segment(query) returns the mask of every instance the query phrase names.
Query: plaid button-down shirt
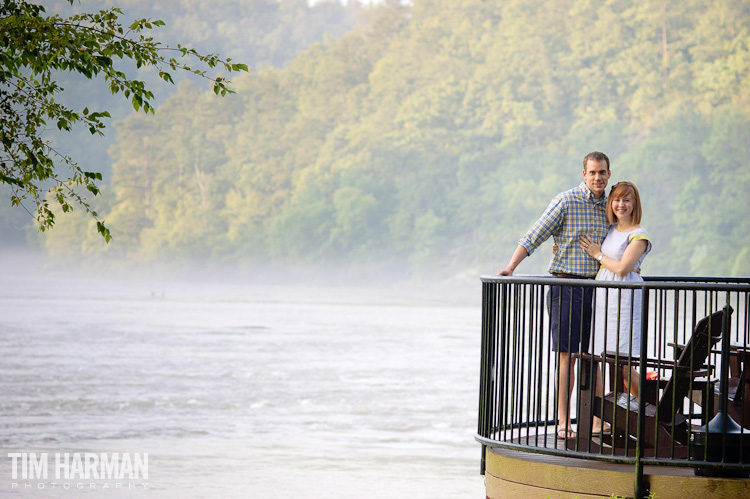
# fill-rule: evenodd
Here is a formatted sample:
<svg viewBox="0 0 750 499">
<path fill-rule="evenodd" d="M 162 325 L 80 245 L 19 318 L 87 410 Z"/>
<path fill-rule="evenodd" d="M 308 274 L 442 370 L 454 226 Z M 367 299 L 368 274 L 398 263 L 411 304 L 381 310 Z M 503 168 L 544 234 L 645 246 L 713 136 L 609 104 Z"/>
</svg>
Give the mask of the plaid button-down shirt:
<svg viewBox="0 0 750 499">
<path fill-rule="evenodd" d="M 596 199 L 583 181 L 578 187 L 558 194 L 551 202 L 542 216 L 519 242 L 530 254 L 552 235 L 559 249 L 553 256 L 548 271 L 552 273 L 564 273 L 594 278 L 599 268 L 599 262 L 587 254 L 579 246 L 578 237 L 585 234 L 600 244 L 606 236 L 609 226 L 605 212 L 607 199 L 606 195 Z"/>
</svg>

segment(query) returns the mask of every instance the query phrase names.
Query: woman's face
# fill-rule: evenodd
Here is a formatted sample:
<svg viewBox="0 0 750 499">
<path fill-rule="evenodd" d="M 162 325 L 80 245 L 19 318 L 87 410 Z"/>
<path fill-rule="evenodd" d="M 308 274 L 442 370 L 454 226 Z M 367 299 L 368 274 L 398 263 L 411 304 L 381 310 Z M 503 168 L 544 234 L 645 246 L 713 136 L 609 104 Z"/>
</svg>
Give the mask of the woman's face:
<svg viewBox="0 0 750 499">
<path fill-rule="evenodd" d="M 625 221 L 630 220 L 632 215 L 634 206 L 632 194 L 628 193 L 626 195 L 614 198 L 612 202 L 612 208 L 615 216 L 617 217 L 618 221 Z"/>
</svg>

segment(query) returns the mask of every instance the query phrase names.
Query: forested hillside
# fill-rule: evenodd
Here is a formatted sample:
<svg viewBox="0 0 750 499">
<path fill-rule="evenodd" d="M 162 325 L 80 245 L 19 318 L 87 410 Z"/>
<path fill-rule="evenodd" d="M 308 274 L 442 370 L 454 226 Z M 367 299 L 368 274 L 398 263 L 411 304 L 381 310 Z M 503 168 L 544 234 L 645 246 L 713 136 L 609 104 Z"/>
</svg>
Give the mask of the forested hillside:
<svg viewBox="0 0 750 499">
<path fill-rule="evenodd" d="M 613 181 L 630 180 L 638 184 L 644 203 L 644 224 L 654 238 L 654 249 L 643 270 L 644 274 L 750 275 L 750 165 L 750 0 L 660 0 L 591 2 L 587 0 L 415 0 L 410 7 L 391 0 L 363 10 L 353 31 L 314 45 L 281 68 L 259 67 L 233 81 L 237 94 L 220 100 L 192 83 L 182 83 L 153 116 L 133 115 L 119 123 L 111 181 L 99 211 L 112 231 L 114 241 L 105 246 L 81 212 L 63 216 L 42 242 L 48 253 L 125 261 L 199 261 L 209 264 L 334 265 L 349 272 L 370 274 L 393 267 L 437 275 L 459 272 L 492 273 L 505 264 L 520 238 L 555 193 L 580 183 L 583 155 L 593 150 L 604 150 L 612 160 Z M 536 255 L 518 271 L 544 271 L 549 257 Z M 212 27 L 222 24 L 218 17 L 207 21 Z M 228 13 L 234 19 L 251 13 Z"/>
<path fill-rule="evenodd" d="M 38 3 L 44 6 L 47 14 L 66 17 L 86 12 L 95 12 L 115 6 L 121 9 L 125 26 L 137 18 L 160 19 L 167 25 L 153 30 L 154 39 L 173 48 L 179 45 L 193 47 L 203 54 L 217 53 L 254 67 L 282 67 L 301 51 L 326 37 L 337 37 L 350 30 L 356 22 L 362 4 L 354 0 L 343 6 L 338 0 L 322 0 L 311 6 L 306 0 L 86 0 L 71 2 L 64 0 L 45 0 Z M 107 151 L 116 142 L 115 129 L 106 130 L 104 137 L 92 136 L 86 127 L 75 128 L 71 133 L 58 132 L 53 125 L 46 135 L 58 151 L 75 159 L 84 171 L 100 171 L 109 184 L 112 160 Z M 57 73 L 58 84 L 64 89 L 59 98 L 65 104 L 74 108 L 107 109 L 115 121 L 126 118 L 133 110 L 128 100 L 114 97 L 101 77 L 89 80 L 76 73 Z M 2 202 L 0 206 L 0 246 L 23 244 L 28 237 L 24 228 L 35 224 L 24 210 L 10 208 L 10 203 Z M 126 63 L 130 75 L 145 82 L 147 87 L 155 91 L 155 103 L 161 103 L 175 91 L 175 87 L 162 81 L 155 68 L 146 66 L 139 68 Z M 205 89 L 209 88 L 208 81 L 183 72 L 175 75 L 176 82 L 190 80 Z M 9 192 L 5 184 L 0 184 L 0 198 L 9 200 Z"/>
</svg>

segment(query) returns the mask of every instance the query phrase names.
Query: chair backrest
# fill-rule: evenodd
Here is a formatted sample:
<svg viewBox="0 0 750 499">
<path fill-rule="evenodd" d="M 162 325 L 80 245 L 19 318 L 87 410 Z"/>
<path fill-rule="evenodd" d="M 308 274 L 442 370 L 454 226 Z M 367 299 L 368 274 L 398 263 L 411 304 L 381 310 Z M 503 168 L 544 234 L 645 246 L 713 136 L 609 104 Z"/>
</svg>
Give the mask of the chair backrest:
<svg viewBox="0 0 750 499">
<path fill-rule="evenodd" d="M 672 417 L 676 412 L 675 408 L 681 408 L 684 398 L 688 395 L 692 381 L 698 371 L 704 368 L 704 364 L 712 348 L 721 340 L 722 332 L 722 324 L 725 312 L 730 316 L 733 311 L 732 307 L 728 305 L 721 310 L 715 312 L 708 316 L 701 319 L 696 325 L 692 335 L 679 357 L 673 374 L 665 386 L 658 408 L 660 421 L 671 421 Z"/>
</svg>

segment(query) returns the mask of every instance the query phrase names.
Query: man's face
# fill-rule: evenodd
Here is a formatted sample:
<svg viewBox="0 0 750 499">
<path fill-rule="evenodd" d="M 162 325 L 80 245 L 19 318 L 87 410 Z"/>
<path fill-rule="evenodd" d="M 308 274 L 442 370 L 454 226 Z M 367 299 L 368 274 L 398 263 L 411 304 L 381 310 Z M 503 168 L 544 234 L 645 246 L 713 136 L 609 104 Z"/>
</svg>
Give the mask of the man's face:
<svg viewBox="0 0 750 499">
<path fill-rule="evenodd" d="M 589 159 L 586 164 L 583 174 L 587 187 L 591 190 L 595 197 L 599 198 L 603 196 L 609 179 L 611 174 L 607 167 L 606 160 L 598 161 L 591 159 Z"/>
</svg>

